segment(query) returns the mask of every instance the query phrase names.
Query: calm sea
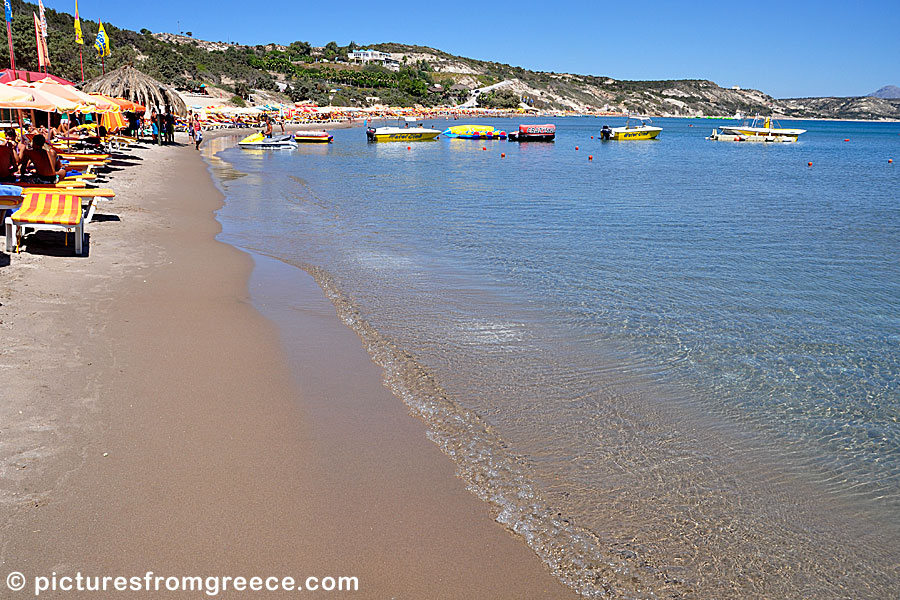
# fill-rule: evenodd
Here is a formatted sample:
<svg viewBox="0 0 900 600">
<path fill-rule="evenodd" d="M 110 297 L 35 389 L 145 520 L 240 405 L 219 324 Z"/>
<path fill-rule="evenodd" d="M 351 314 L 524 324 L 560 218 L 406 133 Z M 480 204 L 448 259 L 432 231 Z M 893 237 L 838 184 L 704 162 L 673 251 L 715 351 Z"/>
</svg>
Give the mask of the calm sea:
<svg viewBox="0 0 900 600">
<path fill-rule="evenodd" d="M 781 122 L 808 130 L 797 144 L 737 144 L 704 140 L 717 121 L 657 119 L 664 132 L 653 142 L 599 142 L 600 125 L 622 123 L 614 118 L 558 118 L 555 144 L 442 140 L 431 142 L 370 144 L 361 128 L 334 131 L 334 144 L 271 152 L 240 150 L 232 137 L 210 140 L 207 156 L 227 200 L 219 214 L 225 241 L 306 269 L 316 277 L 347 324 L 358 332 L 396 395 L 429 424 L 430 436 L 457 465 L 471 490 L 493 506 L 498 520 L 521 535 L 559 578 L 588 597 L 663 598 L 900 598 L 900 123 Z M 510 130 L 521 121 L 500 120 L 489 124 Z"/>
</svg>

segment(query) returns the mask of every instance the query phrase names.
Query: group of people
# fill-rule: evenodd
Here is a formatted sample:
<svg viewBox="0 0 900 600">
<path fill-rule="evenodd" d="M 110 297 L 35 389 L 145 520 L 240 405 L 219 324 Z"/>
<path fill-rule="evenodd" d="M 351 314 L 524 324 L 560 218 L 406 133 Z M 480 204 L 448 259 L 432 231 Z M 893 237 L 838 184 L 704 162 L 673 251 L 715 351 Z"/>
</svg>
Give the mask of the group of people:
<svg viewBox="0 0 900 600">
<path fill-rule="evenodd" d="M 46 135 L 33 128 L 26 134 L 19 138 L 15 129 L 9 128 L 5 131 L 6 143 L 0 146 L 0 183 L 15 183 L 21 180 L 15 176 L 17 169 L 22 180 L 32 183 L 49 184 L 56 184 L 66 173 L 66 169 L 56 151 L 48 142 Z"/>
<path fill-rule="evenodd" d="M 162 112 L 152 111 L 149 119 L 153 144 L 175 144 L 174 136 L 178 122 L 178 118 L 170 111 Z M 196 148 L 199 150 L 199 146 L 202 141 L 202 128 L 199 115 L 192 112 L 189 115 L 187 121 L 187 131 Z"/>
<path fill-rule="evenodd" d="M 174 143 L 174 138 L 176 119 L 175 115 L 168 110 L 164 113 L 153 110 L 150 118 L 151 126 L 151 132 L 153 143 L 161 145 Z"/>
</svg>

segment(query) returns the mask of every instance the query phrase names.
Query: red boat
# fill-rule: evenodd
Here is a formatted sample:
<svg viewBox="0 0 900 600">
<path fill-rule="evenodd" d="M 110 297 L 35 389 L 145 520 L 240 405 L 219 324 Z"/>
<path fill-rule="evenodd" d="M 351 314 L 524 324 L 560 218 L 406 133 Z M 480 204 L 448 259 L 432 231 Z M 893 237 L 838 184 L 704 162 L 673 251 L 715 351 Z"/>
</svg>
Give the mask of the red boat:
<svg viewBox="0 0 900 600">
<path fill-rule="evenodd" d="M 507 138 L 511 141 L 554 141 L 555 137 L 555 124 L 541 124 L 539 125 L 520 125 L 517 132 L 510 132 Z"/>
</svg>

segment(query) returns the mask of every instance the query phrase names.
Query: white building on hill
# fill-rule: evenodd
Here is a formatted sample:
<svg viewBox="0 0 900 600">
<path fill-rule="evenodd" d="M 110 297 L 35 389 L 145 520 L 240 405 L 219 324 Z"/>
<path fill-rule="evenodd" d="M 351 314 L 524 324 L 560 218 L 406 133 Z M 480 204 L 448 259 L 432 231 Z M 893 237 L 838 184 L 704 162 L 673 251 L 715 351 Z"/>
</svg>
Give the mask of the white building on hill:
<svg viewBox="0 0 900 600">
<path fill-rule="evenodd" d="M 374 63 L 380 64 L 392 70 L 399 70 L 400 62 L 393 58 L 391 54 L 374 50 L 367 49 L 355 51 L 348 53 L 348 61 L 355 62 L 363 64 Z"/>
</svg>

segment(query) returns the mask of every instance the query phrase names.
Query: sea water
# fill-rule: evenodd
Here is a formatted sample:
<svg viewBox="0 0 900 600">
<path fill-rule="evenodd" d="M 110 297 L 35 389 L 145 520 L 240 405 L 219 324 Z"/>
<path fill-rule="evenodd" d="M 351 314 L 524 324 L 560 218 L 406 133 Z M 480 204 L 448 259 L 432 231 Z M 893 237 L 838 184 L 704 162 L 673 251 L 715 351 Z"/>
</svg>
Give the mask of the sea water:
<svg viewBox="0 0 900 600">
<path fill-rule="evenodd" d="M 797 598 L 883 598 L 900 596 L 900 164 L 900 123 L 782 122 L 783 126 L 809 129 L 796 144 L 742 144 L 705 140 L 718 121 L 657 119 L 663 131 L 656 142 L 600 142 L 600 126 L 622 124 L 615 117 L 481 121 L 509 131 L 522 122 L 556 122 L 556 143 L 455 140 L 412 143 L 366 143 L 363 128 L 335 130 L 333 145 L 303 145 L 292 151 L 247 151 L 233 145 L 239 136 L 211 140 L 206 154 L 227 200 L 219 215 L 225 241 L 306 269 L 316 277 L 348 326 L 356 330 L 397 396 L 428 423 L 430 436 L 454 462 L 470 489 L 491 504 L 498 520 L 521 536 L 560 579 L 588 597 Z M 438 128 L 465 122 L 425 122 Z"/>
</svg>

